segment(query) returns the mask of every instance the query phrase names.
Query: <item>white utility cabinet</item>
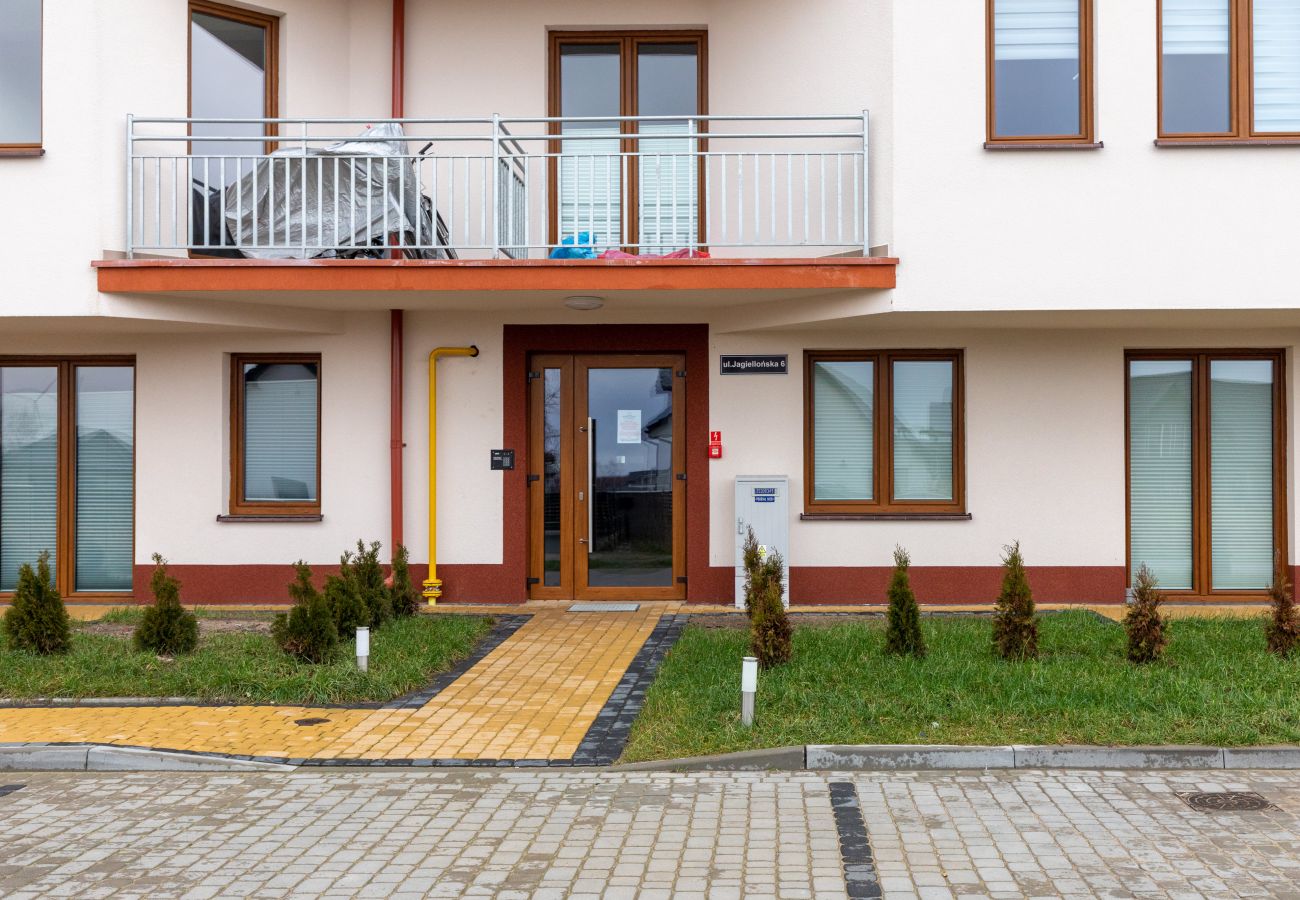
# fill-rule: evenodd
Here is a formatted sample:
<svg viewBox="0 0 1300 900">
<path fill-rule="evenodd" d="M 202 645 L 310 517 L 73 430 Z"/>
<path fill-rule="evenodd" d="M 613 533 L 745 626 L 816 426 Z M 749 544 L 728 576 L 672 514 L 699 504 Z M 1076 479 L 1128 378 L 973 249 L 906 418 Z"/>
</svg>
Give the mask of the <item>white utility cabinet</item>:
<svg viewBox="0 0 1300 900">
<path fill-rule="evenodd" d="M 735 604 L 738 609 L 744 609 L 745 572 L 743 565 L 743 545 L 748 527 L 752 527 L 760 546 L 768 552 L 778 551 L 785 561 L 783 584 L 783 605 L 789 606 L 789 478 L 783 475 L 756 475 L 752 476 L 737 476 L 735 483 Z"/>
</svg>

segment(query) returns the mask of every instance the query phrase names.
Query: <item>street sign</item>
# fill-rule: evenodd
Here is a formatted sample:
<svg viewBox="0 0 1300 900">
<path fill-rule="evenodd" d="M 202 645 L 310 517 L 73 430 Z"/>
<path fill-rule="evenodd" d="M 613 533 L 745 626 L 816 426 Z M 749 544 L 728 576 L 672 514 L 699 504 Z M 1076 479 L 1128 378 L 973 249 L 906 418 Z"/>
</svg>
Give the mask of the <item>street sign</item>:
<svg viewBox="0 0 1300 900">
<path fill-rule="evenodd" d="M 784 375 L 788 373 L 788 355 L 722 355 L 720 359 L 720 374 L 725 375 L 752 374 L 765 374 Z"/>
</svg>

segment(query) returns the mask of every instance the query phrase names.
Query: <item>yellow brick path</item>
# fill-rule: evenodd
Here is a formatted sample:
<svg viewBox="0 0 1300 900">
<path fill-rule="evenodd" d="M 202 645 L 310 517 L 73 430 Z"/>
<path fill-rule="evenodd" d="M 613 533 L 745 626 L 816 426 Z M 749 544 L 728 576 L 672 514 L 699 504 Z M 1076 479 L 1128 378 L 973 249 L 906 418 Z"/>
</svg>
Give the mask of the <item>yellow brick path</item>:
<svg viewBox="0 0 1300 900">
<path fill-rule="evenodd" d="M 430 759 L 569 759 L 662 615 L 676 611 L 676 604 L 643 604 L 636 613 L 567 613 L 561 608 L 528 609 L 534 616 L 487 656 L 420 709 L 381 710 L 262 706 L 0 709 L 0 742 L 88 742 L 244 755 L 301 758 Z M 325 724 L 303 727 L 293 721 L 306 718 L 327 718 Z"/>
</svg>

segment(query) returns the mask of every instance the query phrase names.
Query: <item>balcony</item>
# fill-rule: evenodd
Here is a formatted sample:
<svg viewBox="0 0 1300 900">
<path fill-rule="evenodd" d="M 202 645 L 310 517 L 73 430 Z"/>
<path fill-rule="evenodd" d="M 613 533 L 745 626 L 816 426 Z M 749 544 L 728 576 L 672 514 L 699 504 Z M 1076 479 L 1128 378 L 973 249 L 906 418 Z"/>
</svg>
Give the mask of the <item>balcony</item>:
<svg viewBox="0 0 1300 900">
<path fill-rule="evenodd" d="M 102 292 L 179 292 L 209 290 L 453 291 L 716 290 L 805 291 L 893 287 L 895 260 L 870 257 L 869 118 L 864 114 L 798 117 L 690 116 L 685 117 L 396 119 L 390 120 L 128 118 L 127 127 L 125 259 L 96 261 Z"/>
</svg>

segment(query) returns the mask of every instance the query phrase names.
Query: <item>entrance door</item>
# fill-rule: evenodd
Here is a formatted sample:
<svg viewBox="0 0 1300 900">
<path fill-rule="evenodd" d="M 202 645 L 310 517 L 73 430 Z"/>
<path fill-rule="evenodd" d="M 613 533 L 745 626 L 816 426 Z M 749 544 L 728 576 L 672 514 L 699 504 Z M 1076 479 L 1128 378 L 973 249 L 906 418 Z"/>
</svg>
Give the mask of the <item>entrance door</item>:
<svg viewBox="0 0 1300 900">
<path fill-rule="evenodd" d="M 670 355 L 622 356 L 548 356 L 533 357 L 530 367 L 530 596 L 536 599 L 684 599 L 684 444 L 674 436 L 684 435 L 684 358 Z"/>
</svg>

